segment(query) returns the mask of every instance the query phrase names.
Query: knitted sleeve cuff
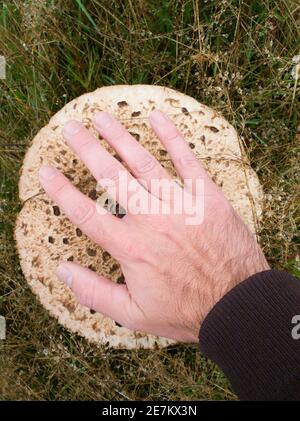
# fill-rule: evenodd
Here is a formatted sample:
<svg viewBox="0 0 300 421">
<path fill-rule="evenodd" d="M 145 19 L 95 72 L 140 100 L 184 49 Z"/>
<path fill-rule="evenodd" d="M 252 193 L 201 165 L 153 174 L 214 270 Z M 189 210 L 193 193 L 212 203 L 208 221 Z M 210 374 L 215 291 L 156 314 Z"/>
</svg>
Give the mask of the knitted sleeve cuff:
<svg viewBox="0 0 300 421">
<path fill-rule="evenodd" d="M 205 355 L 219 365 L 231 382 L 233 388 L 241 400 L 279 400 L 300 399 L 300 281 L 286 272 L 275 270 L 269 270 L 254 275 L 239 284 L 225 295 L 214 307 L 207 316 L 202 325 L 199 333 L 200 349 Z M 295 315 L 299 315 L 298 326 L 295 322 Z"/>
</svg>

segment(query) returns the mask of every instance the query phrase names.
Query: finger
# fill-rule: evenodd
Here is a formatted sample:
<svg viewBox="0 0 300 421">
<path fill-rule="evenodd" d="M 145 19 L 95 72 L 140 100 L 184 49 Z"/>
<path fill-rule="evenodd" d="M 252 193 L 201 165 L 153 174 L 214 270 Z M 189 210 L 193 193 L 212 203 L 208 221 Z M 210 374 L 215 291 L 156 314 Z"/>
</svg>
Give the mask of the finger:
<svg viewBox="0 0 300 421">
<path fill-rule="evenodd" d="M 74 151 L 83 161 L 90 170 L 95 178 L 108 192 L 112 197 L 124 207 L 127 212 L 129 211 L 128 206 L 128 202 L 134 192 L 145 200 L 148 193 L 145 190 L 138 182 L 121 164 L 121 163 L 112 156 L 80 122 L 71 119 L 64 127 L 63 134 L 69 145 Z"/>
<path fill-rule="evenodd" d="M 77 264 L 67 262 L 59 265 L 56 273 L 59 279 L 65 283 L 71 288 L 80 304 L 96 311 L 106 316 L 111 318 L 119 323 L 123 326 L 129 327 L 131 324 L 130 316 L 131 298 L 126 285 L 118 284 L 104 277 L 99 275 L 92 271 Z"/>
<path fill-rule="evenodd" d="M 125 128 L 121 123 L 107 113 L 105 112 L 100 112 L 95 115 L 93 120 L 95 127 L 101 135 L 114 149 L 117 153 L 127 164 L 133 174 L 148 191 L 156 195 L 158 193 L 150 186 L 153 185 L 153 180 L 171 180 L 170 175 L 150 153 L 138 143 L 138 142 Z"/>
<path fill-rule="evenodd" d="M 213 183 L 206 171 L 201 165 L 185 140 L 174 124 L 165 114 L 158 110 L 153 110 L 149 117 L 152 128 L 159 138 L 162 143 L 166 148 L 169 154 L 180 177 L 184 180 L 192 179 L 190 180 L 202 179 L 206 182 Z"/>
<path fill-rule="evenodd" d="M 120 252 L 120 247 L 123 242 L 122 239 L 131 240 L 133 234 L 128 227 L 119 219 L 99 206 L 92 200 L 87 197 L 74 187 L 70 181 L 54 167 L 48 166 L 42 166 L 39 173 L 41 183 L 46 192 L 53 201 L 57 203 L 70 220 L 75 225 L 88 235 L 94 241 L 100 244 L 112 254 L 115 255 Z"/>
</svg>

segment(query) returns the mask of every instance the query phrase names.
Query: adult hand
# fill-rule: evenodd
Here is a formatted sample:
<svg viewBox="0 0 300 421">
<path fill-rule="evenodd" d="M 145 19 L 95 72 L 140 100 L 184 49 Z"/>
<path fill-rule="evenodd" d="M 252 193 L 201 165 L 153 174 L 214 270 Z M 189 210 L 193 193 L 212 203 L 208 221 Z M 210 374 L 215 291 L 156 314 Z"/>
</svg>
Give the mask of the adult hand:
<svg viewBox="0 0 300 421">
<path fill-rule="evenodd" d="M 63 134 L 69 145 L 85 163 L 97 180 L 110 179 L 116 186 L 116 196 L 120 204 L 128 210 L 126 216 L 120 219 L 110 213 L 99 212 L 97 204 L 77 190 L 66 177 L 53 167 L 45 166 L 40 169 L 40 181 L 47 194 L 57 203 L 72 222 L 119 261 L 127 284 L 120 285 L 74 263 L 66 262 L 59 265 L 57 272 L 58 277 L 70 286 L 81 304 L 100 312 L 128 328 L 187 342 L 197 342 L 200 326 L 207 314 L 226 292 L 251 275 L 269 268 L 264 256 L 254 237 L 233 209 L 221 191 L 213 182 L 198 161 L 188 145 L 169 118 L 156 109 L 149 115 L 151 126 L 168 152 L 180 177 L 184 180 L 203 181 L 204 189 L 200 195 L 195 190 L 184 186 L 185 192 L 203 202 L 203 220 L 201 224 L 189 225 L 186 213 L 153 214 L 137 213 L 127 206 L 133 194 L 119 176 L 126 171 L 120 162 L 110 155 L 81 123 L 70 120 L 64 127 Z M 126 172 L 127 181 L 137 187 L 137 194 L 141 201 L 151 198 L 156 204 L 168 203 L 172 205 L 180 194 L 181 187 L 174 183 L 174 191 L 167 196 L 153 190 L 151 180 L 171 180 L 170 176 L 149 152 L 144 149 L 127 131 L 120 123 L 107 113 L 102 112 L 95 115 L 94 122 L 95 127 L 129 167 L 130 173 Z M 101 182 L 110 191 L 112 185 Z"/>
</svg>

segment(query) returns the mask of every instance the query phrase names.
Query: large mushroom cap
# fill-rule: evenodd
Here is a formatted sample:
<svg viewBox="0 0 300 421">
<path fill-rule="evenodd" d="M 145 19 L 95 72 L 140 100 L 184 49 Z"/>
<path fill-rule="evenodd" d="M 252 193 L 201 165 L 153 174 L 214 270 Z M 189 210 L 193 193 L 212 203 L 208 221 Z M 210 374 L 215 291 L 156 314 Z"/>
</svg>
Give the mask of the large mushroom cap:
<svg viewBox="0 0 300 421">
<path fill-rule="evenodd" d="M 91 123 L 93 114 L 101 110 L 107 111 L 117 117 L 141 144 L 153 154 L 172 175 L 176 174 L 167 153 L 151 129 L 148 120 L 148 113 L 155 108 L 167 113 L 177 126 L 203 166 L 207 169 L 214 180 L 222 189 L 228 199 L 250 229 L 255 234 L 262 211 L 261 207 L 263 195 L 259 180 L 249 164 L 240 140 L 235 130 L 221 115 L 190 97 L 169 88 L 147 85 L 122 85 L 102 88 L 74 99 L 53 116 L 47 125 L 38 132 L 25 156 L 19 186 L 20 199 L 25 203 L 17 219 L 15 233 L 22 269 L 27 281 L 46 309 L 59 320 L 61 324 L 91 341 L 121 348 L 141 348 L 164 347 L 174 342 L 170 340 L 129 330 L 119 326 L 113 321 L 78 304 L 72 292 L 55 277 L 55 270 L 59 262 L 66 260 L 72 260 L 112 279 L 117 282 L 123 282 L 122 274 L 118 263 L 104 250 L 90 240 L 63 215 L 58 207 L 45 194 L 38 181 L 38 170 L 43 163 L 51 164 L 66 174 L 81 191 L 96 200 L 100 192 L 96 190 L 96 183 L 86 167 L 67 145 L 62 136 L 62 127 L 68 119 L 80 120 L 98 137 L 100 142 L 114 155 L 116 154 L 95 131 Z"/>
</svg>

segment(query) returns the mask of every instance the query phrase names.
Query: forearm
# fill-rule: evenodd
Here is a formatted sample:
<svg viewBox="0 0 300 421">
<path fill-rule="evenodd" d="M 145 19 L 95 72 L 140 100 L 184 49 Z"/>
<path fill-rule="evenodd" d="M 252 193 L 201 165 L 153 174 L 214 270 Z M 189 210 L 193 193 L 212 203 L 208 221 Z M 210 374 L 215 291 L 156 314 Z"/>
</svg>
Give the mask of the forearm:
<svg viewBox="0 0 300 421">
<path fill-rule="evenodd" d="M 300 281 L 287 273 L 274 270 L 269 270 L 254 275 L 238 285 L 223 297 L 214 307 L 203 322 L 199 335 L 201 351 L 220 366 L 231 382 L 234 390 L 241 400 L 279 400 L 300 399 L 300 339 L 294 339 L 292 333 L 293 326 L 292 319 L 295 315 L 300 314 Z"/>
</svg>

